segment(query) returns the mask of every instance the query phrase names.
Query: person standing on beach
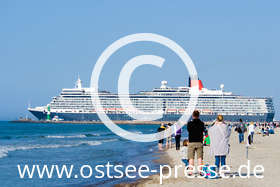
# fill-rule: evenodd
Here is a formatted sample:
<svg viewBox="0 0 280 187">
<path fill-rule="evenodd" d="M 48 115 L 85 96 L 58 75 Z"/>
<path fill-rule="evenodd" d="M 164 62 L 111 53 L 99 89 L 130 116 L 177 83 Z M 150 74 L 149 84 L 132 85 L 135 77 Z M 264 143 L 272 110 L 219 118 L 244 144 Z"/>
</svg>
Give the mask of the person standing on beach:
<svg viewBox="0 0 280 187">
<path fill-rule="evenodd" d="M 229 126 L 224 123 L 224 119 L 222 115 L 218 115 L 217 120 L 213 126 L 209 128 L 209 131 L 208 131 L 210 138 L 211 142 L 210 147 L 210 152 L 214 157 L 215 155 L 215 164 L 217 168 L 217 172 L 218 171 L 221 165 L 221 167 L 225 165 L 226 165 L 226 156 L 229 152 L 229 140 L 231 132 Z"/>
<path fill-rule="evenodd" d="M 248 142 L 250 146 L 253 142 L 253 137 L 255 129 L 255 126 L 253 122 L 252 121 L 248 127 Z"/>
<path fill-rule="evenodd" d="M 164 138 L 163 138 L 159 140 L 158 143 L 158 148 L 161 152 L 163 149 Z M 165 127 L 163 123 L 160 124 L 162 125 L 158 128 L 157 132 L 161 132 L 165 130 Z"/>
<path fill-rule="evenodd" d="M 176 145 L 176 150 L 180 150 L 180 146 L 181 134 L 182 131 L 180 125 L 176 123 L 177 124 L 174 124 L 175 139 Z"/>
<path fill-rule="evenodd" d="M 171 148 L 172 148 L 172 135 L 171 135 L 167 137 L 166 140 L 166 149 Z M 169 133 L 172 134 L 170 131 L 172 131 L 172 127 L 171 129 L 172 124 L 170 123 L 168 123 L 166 127 L 166 133 L 169 134 Z"/>
<path fill-rule="evenodd" d="M 192 121 L 188 122 L 187 127 L 187 128 L 189 135 L 189 136 L 188 157 L 190 166 L 194 166 L 194 163 L 195 153 L 197 154 L 198 164 L 200 167 L 203 163 L 203 134 L 205 130 L 205 126 L 203 122 L 199 119 L 199 115 L 200 115 L 199 111 L 195 110 L 192 115 Z"/>
<path fill-rule="evenodd" d="M 242 119 L 240 119 L 240 122 L 237 126 L 235 130 L 236 130 L 239 135 L 239 143 L 245 142 L 244 141 L 244 135 L 245 129 L 246 129 L 244 124 L 243 123 Z"/>
</svg>

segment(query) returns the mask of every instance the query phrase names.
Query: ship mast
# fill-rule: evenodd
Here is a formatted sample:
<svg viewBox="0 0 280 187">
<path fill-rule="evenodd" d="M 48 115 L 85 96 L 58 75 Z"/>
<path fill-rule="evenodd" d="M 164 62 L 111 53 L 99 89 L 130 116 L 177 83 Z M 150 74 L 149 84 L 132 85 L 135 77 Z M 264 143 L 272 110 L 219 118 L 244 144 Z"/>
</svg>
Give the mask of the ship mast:
<svg viewBox="0 0 280 187">
<path fill-rule="evenodd" d="M 76 82 L 75 88 L 80 89 L 82 88 L 82 80 L 81 82 L 80 78 L 78 74 L 78 80 Z"/>
</svg>

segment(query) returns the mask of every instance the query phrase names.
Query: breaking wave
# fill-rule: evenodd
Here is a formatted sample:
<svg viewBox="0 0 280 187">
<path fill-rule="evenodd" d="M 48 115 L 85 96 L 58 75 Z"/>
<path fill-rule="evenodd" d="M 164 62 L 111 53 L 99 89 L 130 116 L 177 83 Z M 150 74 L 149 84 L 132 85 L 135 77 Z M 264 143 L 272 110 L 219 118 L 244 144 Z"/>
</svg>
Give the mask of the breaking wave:
<svg viewBox="0 0 280 187">
<path fill-rule="evenodd" d="M 67 138 L 85 138 L 90 137 L 101 136 L 98 134 L 81 134 L 77 135 L 52 135 L 44 136 L 42 137 L 49 138 L 54 138 L 58 139 Z"/>
<path fill-rule="evenodd" d="M 101 145 L 102 143 L 102 141 L 82 141 L 77 143 L 71 144 L 62 144 L 44 145 L 38 145 L 40 144 L 35 145 L 17 146 L 0 146 L 0 158 L 2 158 L 8 156 L 9 151 L 10 152 L 23 150 L 40 149 L 52 149 L 59 148 L 74 147 L 84 145 L 94 146 Z"/>
</svg>

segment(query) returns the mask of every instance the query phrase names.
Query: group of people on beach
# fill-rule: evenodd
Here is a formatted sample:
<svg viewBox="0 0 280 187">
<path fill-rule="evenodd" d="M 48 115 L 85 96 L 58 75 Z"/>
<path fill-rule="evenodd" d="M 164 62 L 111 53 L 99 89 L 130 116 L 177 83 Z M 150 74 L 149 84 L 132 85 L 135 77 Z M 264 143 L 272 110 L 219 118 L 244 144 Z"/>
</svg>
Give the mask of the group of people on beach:
<svg viewBox="0 0 280 187">
<path fill-rule="evenodd" d="M 182 130 L 178 125 L 174 125 L 174 129 L 171 129 L 172 124 L 170 123 L 169 123 L 166 125 L 165 126 L 163 122 L 159 128 L 158 127 L 158 132 L 166 131 L 166 133 L 173 132 L 174 132 L 173 134 L 175 138 L 175 142 L 176 150 L 180 150 L 181 134 Z M 172 148 L 172 136 L 168 136 L 166 139 L 166 148 Z M 159 150 L 163 150 L 164 139 L 160 139 L 158 145 Z"/>
<path fill-rule="evenodd" d="M 182 130 L 181 126 L 177 124 L 172 125 L 170 123 L 166 125 L 162 124 L 158 129 L 158 133 L 163 131 L 167 132 L 172 131 L 172 136 L 169 136 L 166 139 L 166 144 L 165 148 L 167 149 L 172 147 L 172 137 L 174 135 L 175 139 L 176 151 L 180 150 L 182 156 L 182 160 L 186 166 L 194 166 L 195 154 L 197 158 L 197 162 L 199 166 L 203 165 L 204 147 L 210 145 L 210 154 L 214 156 L 215 160 L 216 170 L 225 165 L 226 165 L 226 157 L 229 153 L 230 149 L 229 141 L 232 127 L 234 127 L 239 136 L 239 143 L 244 143 L 244 133 L 247 132 L 248 136 L 247 146 L 249 146 L 253 143 L 253 139 L 255 132 L 257 128 L 262 129 L 259 132 L 265 135 L 271 133 L 275 125 L 274 123 L 268 124 L 267 123 L 261 124 L 260 123 L 256 124 L 252 122 L 248 124 L 243 122 L 241 118 L 239 123 L 235 125 L 226 124 L 222 115 L 218 115 L 216 120 L 213 124 L 206 127 L 203 121 L 200 120 L 200 115 L 199 111 L 195 110 L 192 115 L 192 120 L 187 123 L 188 138 L 183 140 L 183 148 L 180 149 Z M 158 143 L 159 150 L 164 150 L 164 139 L 160 139 Z"/>
<path fill-rule="evenodd" d="M 269 136 L 269 134 L 274 134 L 274 128 L 278 127 L 277 126 L 277 124 L 273 122 L 269 123 L 256 123 L 252 122 L 248 123 L 243 123 L 242 119 L 240 119 L 240 123 L 236 126 L 235 130 L 239 135 L 239 143 L 244 143 L 244 133 L 248 131 L 248 145 L 250 145 L 253 143 L 253 139 L 255 132 L 264 136 Z"/>
</svg>

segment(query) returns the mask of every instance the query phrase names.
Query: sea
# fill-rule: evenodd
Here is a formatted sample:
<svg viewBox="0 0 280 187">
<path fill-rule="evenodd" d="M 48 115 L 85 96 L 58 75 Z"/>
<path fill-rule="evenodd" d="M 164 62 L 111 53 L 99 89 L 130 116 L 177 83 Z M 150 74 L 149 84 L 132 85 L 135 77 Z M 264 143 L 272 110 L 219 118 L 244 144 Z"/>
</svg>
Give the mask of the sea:
<svg viewBox="0 0 280 187">
<path fill-rule="evenodd" d="M 102 169 L 106 176 L 102 178 L 96 178 L 95 176 L 100 175 L 94 169 L 96 165 L 105 165 L 109 162 L 113 165 L 122 165 L 125 167 L 132 164 L 138 167 L 141 165 L 147 165 L 152 169 L 159 171 L 159 164 L 167 164 L 155 162 L 162 153 L 157 152 L 157 142 L 152 142 L 144 143 L 127 140 L 118 136 L 113 133 L 103 124 L 77 124 L 23 123 L 13 123 L 5 121 L 0 121 L 0 186 L 11 186 L 15 187 L 20 186 L 111 186 L 121 183 L 129 183 L 140 179 L 136 171 L 135 174 L 136 178 L 131 179 L 127 177 L 117 178 L 109 178 L 106 174 L 106 169 Z M 72 176 L 68 179 L 65 174 L 60 179 L 54 171 L 52 178 L 48 178 L 46 174 L 41 179 L 35 170 L 32 178 L 28 178 L 27 174 L 21 179 L 17 165 L 21 165 L 21 172 L 26 164 L 29 166 L 31 171 L 33 165 L 37 165 L 41 168 L 47 164 L 50 170 L 52 165 L 57 165 L 60 169 L 64 165 L 68 166 L 68 170 L 73 164 Z M 160 125 L 121 125 L 121 127 L 131 132 L 142 134 L 155 133 Z M 82 165 L 89 165 L 82 170 L 85 177 L 90 176 L 90 166 L 92 170 L 91 178 L 80 177 L 80 170 Z M 117 176 L 116 171 L 110 168 L 109 176 Z M 149 172 L 144 175 L 150 175 L 156 173 Z"/>
</svg>

